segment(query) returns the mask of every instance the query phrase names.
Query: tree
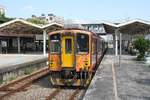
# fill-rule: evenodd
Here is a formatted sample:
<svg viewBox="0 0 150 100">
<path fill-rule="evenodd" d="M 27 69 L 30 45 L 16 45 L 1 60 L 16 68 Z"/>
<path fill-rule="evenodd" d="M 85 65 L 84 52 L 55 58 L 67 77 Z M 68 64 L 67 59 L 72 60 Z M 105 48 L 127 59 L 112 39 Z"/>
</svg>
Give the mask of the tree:
<svg viewBox="0 0 150 100">
<path fill-rule="evenodd" d="M 48 23 L 44 20 L 38 19 L 40 18 L 36 18 L 32 17 L 34 18 L 28 18 L 27 21 L 28 21 L 35 24 L 40 25 L 44 25 Z"/>
<path fill-rule="evenodd" d="M 14 18 L 9 18 L 5 17 L 5 15 L 4 14 L 0 14 L 0 24 L 7 22 L 13 19 Z"/>
<path fill-rule="evenodd" d="M 148 40 L 143 37 L 140 37 L 134 41 L 133 44 L 136 50 L 137 49 L 139 51 L 139 55 L 137 56 L 137 60 L 144 60 L 145 52 L 148 51 L 149 47 L 150 49 L 150 40 Z"/>
</svg>

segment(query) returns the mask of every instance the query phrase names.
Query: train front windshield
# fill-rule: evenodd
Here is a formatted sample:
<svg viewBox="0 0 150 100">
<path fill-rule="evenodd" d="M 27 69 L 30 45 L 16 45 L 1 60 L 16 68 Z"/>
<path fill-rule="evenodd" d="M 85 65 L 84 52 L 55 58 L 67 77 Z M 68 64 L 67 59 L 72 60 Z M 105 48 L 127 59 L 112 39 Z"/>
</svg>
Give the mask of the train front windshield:
<svg viewBox="0 0 150 100">
<path fill-rule="evenodd" d="M 78 33 L 77 36 L 77 52 L 80 53 L 88 53 L 89 51 L 89 35 L 88 34 Z"/>
<path fill-rule="evenodd" d="M 60 53 L 60 34 L 54 34 L 50 36 L 50 53 Z"/>
</svg>

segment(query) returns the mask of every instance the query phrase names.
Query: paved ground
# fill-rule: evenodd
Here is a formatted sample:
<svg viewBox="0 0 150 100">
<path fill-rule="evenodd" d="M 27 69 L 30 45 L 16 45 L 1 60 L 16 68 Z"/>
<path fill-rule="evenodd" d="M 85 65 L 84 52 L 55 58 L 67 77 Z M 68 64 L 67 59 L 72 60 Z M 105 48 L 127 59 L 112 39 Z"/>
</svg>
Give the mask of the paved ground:
<svg viewBox="0 0 150 100">
<path fill-rule="evenodd" d="M 37 55 L 27 54 L 23 55 L 25 54 L 0 54 L 0 69 L 6 67 L 19 64 L 28 62 L 40 59 L 46 58 L 46 57 L 42 55 Z"/>
<path fill-rule="evenodd" d="M 121 58 L 121 67 L 119 67 L 118 62 L 118 57 L 111 55 L 107 51 L 107 55 L 105 55 L 94 77 L 85 95 L 84 100 L 114 100 L 113 85 L 112 73 L 111 62 L 113 61 L 115 64 L 116 75 L 117 81 L 117 87 L 119 100 L 150 100 L 150 67 L 147 67 L 150 65 L 143 63 L 145 62 L 138 62 L 134 59 L 137 57 L 128 55 L 123 55 Z"/>
<path fill-rule="evenodd" d="M 112 60 L 112 56 L 107 55 L 105 56 L 104 57 L 93 79 L 85 95 L 84 100 L 112 100 L 113 94 L 113 88 L 112 71 L 111 66 Z"/>
<path fill-rule="evenodd" d="M 137 57 L 133 56 L 129 56 L 125 55 L 123 56 L 121 61 L 122 61 L 121 67 L 117 67 L 116 68 L 117 79 L 118 87 L 118 94 L 121 100 L 150 100 L 150 67 L 147 67 L 150 65 L 143 63 L 145 62 L 138 62 L 134 59 Z M 117 66 L 117 64 L 115 65 Z"/>
</svg>

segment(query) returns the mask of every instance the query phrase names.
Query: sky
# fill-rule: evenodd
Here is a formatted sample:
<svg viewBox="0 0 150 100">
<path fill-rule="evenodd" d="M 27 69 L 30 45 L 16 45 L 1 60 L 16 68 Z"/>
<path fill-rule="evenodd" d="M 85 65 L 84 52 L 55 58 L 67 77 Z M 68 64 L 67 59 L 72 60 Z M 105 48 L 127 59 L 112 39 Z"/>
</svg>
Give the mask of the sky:
<svg viewBox="0 0 150 100">
<path fill-rule="evenodd" d="M 114 21 L 116 22 L 124 20 L 128 20 L 137 18 L 145 20 L 150 20 L 150 0 L 0 0 L 0 5 L 2 5 L 6 7 L 6 16 L 10 17 L 25 18 L 31 17 L 31 15 L 33 15 L 40 16 L 42 13 L 47 14 L 52 13 L 58 16 L 64 17 L 66 19 L 86 20 L 99 20 Z"/>
</svg>

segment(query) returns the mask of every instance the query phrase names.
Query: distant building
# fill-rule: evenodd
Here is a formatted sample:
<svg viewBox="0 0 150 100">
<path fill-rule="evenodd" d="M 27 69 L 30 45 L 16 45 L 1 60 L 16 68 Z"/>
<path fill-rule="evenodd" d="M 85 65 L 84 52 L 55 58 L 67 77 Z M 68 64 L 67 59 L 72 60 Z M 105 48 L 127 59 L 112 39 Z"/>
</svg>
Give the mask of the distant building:
<svg viewBox="0 0 150 100">
<path fill-rule="evenodd" d="M 32 18 L 39 18 L 39 19 L 47 21 L 48 23 L 55 22 L 62 24 L 64 23 L 64 18 L 62 17 L 57 16 L 53 14 L 47 14 L 49 15 L 41 14 L 42 15 L 38 17 L 34 15 L 32 15 Z"/>
<path fill-rule="evenodd" d="M 4 6 L 0 5 L 0 15 L 4 15 L 3 14 L 5 15 L 6 8 Z"/>
</svg>

